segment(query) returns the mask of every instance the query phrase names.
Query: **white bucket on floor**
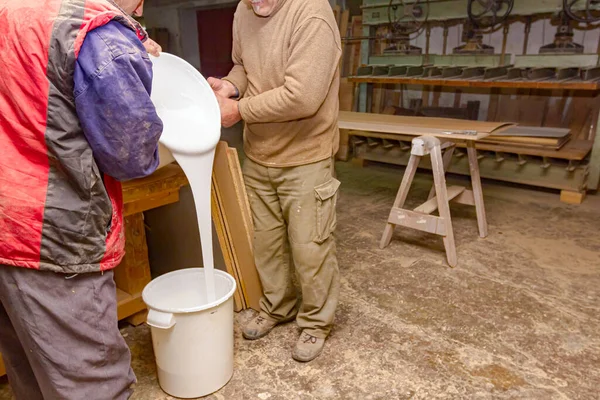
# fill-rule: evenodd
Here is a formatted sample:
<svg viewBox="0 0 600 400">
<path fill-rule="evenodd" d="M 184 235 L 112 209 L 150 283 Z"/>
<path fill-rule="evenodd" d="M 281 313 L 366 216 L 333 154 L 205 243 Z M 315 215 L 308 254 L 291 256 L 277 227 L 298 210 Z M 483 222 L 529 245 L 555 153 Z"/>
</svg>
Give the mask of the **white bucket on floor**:
<svg viewBox="0 0 600 400">
<path fill-rule="evenodd" d="M 216 301 L 209 304 L 205 293 L 204 268 L 189 268 L 168 273 L 155 279 L 144 288 L 142 296 L 149 310 L 147 322 L 151 327 L 152 338 L 157 367 L 159 384 L 166 393 L 178 398 L 196 398 L 210 394 L 222 388 L 230 379 L 233 373 L 234 346 L 233 315 L 233 297 L 236 287 L 235 279 L 224 271 L 214 270 Z"/>
</svg>

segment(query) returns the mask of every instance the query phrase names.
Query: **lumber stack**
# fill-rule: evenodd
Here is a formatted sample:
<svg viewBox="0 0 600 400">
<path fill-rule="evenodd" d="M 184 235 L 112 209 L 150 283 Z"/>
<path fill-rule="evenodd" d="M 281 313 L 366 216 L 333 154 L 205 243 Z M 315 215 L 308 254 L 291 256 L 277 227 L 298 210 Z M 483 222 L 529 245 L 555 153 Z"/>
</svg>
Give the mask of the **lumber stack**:
<svg viewBox="0 0 600 400">
<path fill-rule="evenodd" d="M 211 202 L 212 215 L 218 239 L 223 255 L 227 272 L 234 277 L 237 283 L 237 288 L 234 296 L 235 310 L 240 311 L 247 308 L 259 309 L 259 301 L 262 295 L 262 289 L 254 261 L 253 250 L 253 228 L 251 214 L 238 156 L 236 149 L 228 147 L 226 142 L 220 141 L 216 147 L 212 181 Z"/>
<path fill-rule="evenodd" d="M 482 142 L 493 144 L 512 145 L 522 147 L 528 147 L 552 150 L 560 150 L 571 138 L 570 129 L 564 128 L 536 127 L 526 126 L 516 126 L 508 129 L 497 134 L 492 134 Z"/>
</svg>

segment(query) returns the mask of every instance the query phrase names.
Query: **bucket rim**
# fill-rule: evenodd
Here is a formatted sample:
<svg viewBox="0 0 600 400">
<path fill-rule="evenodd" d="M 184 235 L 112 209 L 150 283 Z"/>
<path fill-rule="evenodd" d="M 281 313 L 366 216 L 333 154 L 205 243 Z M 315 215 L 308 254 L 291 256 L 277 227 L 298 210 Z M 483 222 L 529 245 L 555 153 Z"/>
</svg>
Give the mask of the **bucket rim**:
<svg viewBox="0 0 600 400">
<path fill-rule="evenodd" d="M 179 270 L 169 272 L 154 279 L 146 285 L 142 292 L 142 298 L 147 307 L 154 310 L 167 313 L 178 314 L 185 314 L 208 310 L 209 309 L 214 308 L 224 303 L 232 297 L 237 287 L 237 282 L 231 275 L 224 271 L 214 269 L 215 275 L 219 275 L 226 278 L 232 283 L 232 287 L 228 293 L 214 301 L 214 302 L 195 307 L 181 309 L 164 307 L 158 307 L 147 300 L 148 294 L 152 288 L 156 286 L 162 278 L 169 276 L 190 274 L 200 272 L 204 273 L 204 268 L 197 267 L 195 268 L 186 268 Z"/>
</svg>

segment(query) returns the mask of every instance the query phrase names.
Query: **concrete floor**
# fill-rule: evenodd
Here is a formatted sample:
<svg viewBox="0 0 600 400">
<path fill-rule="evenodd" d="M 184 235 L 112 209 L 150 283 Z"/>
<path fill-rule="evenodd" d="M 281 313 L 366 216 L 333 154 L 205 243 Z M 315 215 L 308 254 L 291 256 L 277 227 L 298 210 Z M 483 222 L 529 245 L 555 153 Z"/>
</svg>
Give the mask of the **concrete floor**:
<svg viewBox="0 0 600 400">
<path fill-rule="evenodd" d="M 557 194 L 485 181 L 484 192 L 490 230 L 488 239 L 479 239 L 474 210 L 465 206 L 452 206 L 452 213 L 460 265 L 455 270 L 446 266 L 441 238 L 398 228 L 391 245 L 382 251 L 378 247 L 379 239 L 401 178 L 402 169 L 372 166 L 363 169 L 344 163 L 338 163 L 339 178 L 343 183 L 339 205 L 338 250 L 342 280 L 341 296 L 335 326 L 322 356 L 311 363 L 301 364 L 292 360 L 290 353 L 299 332 L 294 323 L 278 327 L 266 338 L 253 342 L 246 341 L 241 337 L 240 324 L 252 317 L 252 310 L 236 315 L 235 342 L 235 373 L 229 384 L 208 399 L 600 399 L 600 306 L 598 301 L 600 292 L 600 196 L 589 196 L 581 206 L 562 205 Z M 126 327 L 123 332 L 132 350 L 134 368 L 139 380 L 133 399 L 171 399 L 160 390 L 156 378 L 149 329 Z M 431 181 L 427 173 L 419 173 L 408 206 L 415 206 L 425 198 Z M 0 384 L 0 399 L 11 399 L 8 385 L 4 379 Z M 464 179 L 454 177 L 449 180 L 464 183 Z"/>
</svg>

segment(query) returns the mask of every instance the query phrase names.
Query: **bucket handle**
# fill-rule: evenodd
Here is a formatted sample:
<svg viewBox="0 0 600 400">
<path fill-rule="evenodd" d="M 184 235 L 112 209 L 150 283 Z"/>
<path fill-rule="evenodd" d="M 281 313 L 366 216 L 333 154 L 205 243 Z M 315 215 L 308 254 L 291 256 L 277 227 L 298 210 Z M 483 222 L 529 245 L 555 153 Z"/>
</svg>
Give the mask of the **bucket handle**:
<svg viewBox="0 0 600 400">
<path fill-rule="evenodd" d="M 175 317 L 172 313 L 168 313 L 162 312 L 152 309 L 150 309 L 147 318 L 147 324 L 152 327 L 160 329 L 169 329 L 176 325 Z"/>
</svg>

